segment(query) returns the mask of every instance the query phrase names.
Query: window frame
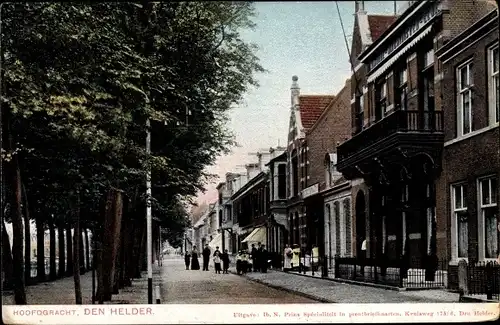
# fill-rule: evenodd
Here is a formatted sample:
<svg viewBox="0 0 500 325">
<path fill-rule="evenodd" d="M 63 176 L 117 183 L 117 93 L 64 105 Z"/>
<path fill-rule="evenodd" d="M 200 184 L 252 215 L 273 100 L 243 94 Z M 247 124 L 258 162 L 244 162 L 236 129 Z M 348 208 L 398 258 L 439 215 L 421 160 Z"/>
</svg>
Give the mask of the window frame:
<svg viewBox="0 0 500 325">
<path fill-rule="evenodd" d="M 387 77 L 383 75 L 375 85 L 375 101 L 376 103 L 375 108 L 376 110 L 375 117 L 377 121 L 382 119 L 387 115 L 388 99 L 388 91 L 387 87 L 388 87 Z M 377 112 L 381 113 L 379 118 L 377 118 Z"/>
<path fill-rule="evenodd" d="M 495 202 L 492 203 L 493 194 L 492 193 L 492 180 L 496 181 L 498 186 L 498 179 L 497 175 L 489 175 L 477 179 L 477 195 L 478 215 L 478 240 L 479 260 L 486 261 L 496 261 L 498 256 L 492 257 L 486 257 L 486 227 L 485 210 L 489 208 L 498 208 L 498 188 L 497 186 L 496 192 Z M 484 181 L 488 181 L 490 203 L 483 204 L 483 187 L 482 185 Z M 497 230 L 498 224 L 498 216 L 497 221 L 495 227 L 495 231 L 498 236 L 500 235 Z M 498 237 L 497 238 L 497 252 L 500 248 L 498 245 Z"/>
<path fill-rule="evenodd" d="M 450 185 L 451 211 L 451 229 L 452 233 L 451 237 L 452 241 L 451 245 L 452 255 L 452 263 L 458 263 L 458 261 L 463 260 L 468 261 L 468 255 L 469 233 L 467 239 L 467 257 L 459 257 L 459 247 L 458 216 L 460 216 L 456 213 L 464 212 L 468 212 L 468 207 L 466 203 L 467 191 L 467 182 L 461 182 L 459 183 L 455 183 Z M 460 208 L 456 208 L 456 188 L 462 187 L 461 193 L 462 203 Z M 469 226 L 468 228 L 468 234 L 469 232 Z"/>
<path fill-rule="evenodd" d="M 473 131 L 473 104 L 474 70 L 474 64 L 472 59 L 468 59 L 468 60 L 459 65 L 456 70 L 457 81 L 456 88 L 456 108 L 457 130 L 457 137 L 462 137 L 472 133 Z M 464 133 L 464 111 L 463 102 L 464 96 L 468 96 L 469 102 L 469 126 L 469 131 L 466 133 Z M 465 88 L 462 88 L 462 72 L 465 67 L 467 70 L 467 75 L 468 83 Z"/>
<path fill-rule="evenodd" d="M 500 96 L 497 96 L 496 87 L 500 82 L 500 50 L 498 42 L 487 49 L 487 57 L 488 97 L 488 125 L 495 125 L 499 123 L 500 117 Z M 497 55 L 499 56 L 498 64 L 496 73 L 494 70 L 495 67 L 494 62 L 494 51 L 497 51 Z"/>
</svg>

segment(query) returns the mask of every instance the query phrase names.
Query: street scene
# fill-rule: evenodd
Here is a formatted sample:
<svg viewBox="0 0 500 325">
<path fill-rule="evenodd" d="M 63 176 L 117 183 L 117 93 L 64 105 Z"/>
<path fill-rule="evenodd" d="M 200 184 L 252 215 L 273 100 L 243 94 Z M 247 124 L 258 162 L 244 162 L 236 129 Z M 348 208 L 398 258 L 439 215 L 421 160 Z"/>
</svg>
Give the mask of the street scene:
<svg viewBox="0 0 500 325">
<path fill-rule="evenodd" d="M 498 0 L 452 1 L 211 2 L 61 3 L 10 3 L 1 6 L 1 121 L 1 282 L 3 306 L 58 305 L 161 304 L 165 305 L 254 304 L 387 304 L 500 302 L 500 74 Z"/>
</svg>

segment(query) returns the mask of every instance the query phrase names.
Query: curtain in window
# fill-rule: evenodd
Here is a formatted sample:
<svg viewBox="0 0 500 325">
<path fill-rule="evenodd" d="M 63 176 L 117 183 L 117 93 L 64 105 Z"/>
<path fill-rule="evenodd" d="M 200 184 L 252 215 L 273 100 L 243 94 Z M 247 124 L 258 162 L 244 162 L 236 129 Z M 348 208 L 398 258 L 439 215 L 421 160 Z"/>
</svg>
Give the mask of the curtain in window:
<svg viewBox="0 0 500 325">
<path fill-rule="evenodd" d="M 492 207 L 490 208 L 483 209 L 484 220 L 485 224 L 485 258 L 497 258 L 498 242 L 497 219 L 495 211 L 498 207 Z"/>
<path fill-rule="evenodd" d="M 458 238 L 458 257 L 461 258 L 467 258 L 468 256 L 468 229 L 467 212 L 458 212 L 456 213 L 457 219 L 457 224 L 458 232 L 457 230 Z"/>
</svg>

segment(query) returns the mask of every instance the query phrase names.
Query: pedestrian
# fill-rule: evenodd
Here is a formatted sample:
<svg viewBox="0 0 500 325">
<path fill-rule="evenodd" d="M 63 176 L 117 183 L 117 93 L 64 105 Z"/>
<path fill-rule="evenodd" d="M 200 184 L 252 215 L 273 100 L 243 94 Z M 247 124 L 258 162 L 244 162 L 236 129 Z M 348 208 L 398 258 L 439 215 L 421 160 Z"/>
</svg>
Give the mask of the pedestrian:
<svg viewBox="0 0 500 325">
<path fill-rule="evenodd" d="M 193 249 L 191 253 L 191 270 L 199 270 L 200 268 L 199 262 L 198 259 L 198 252 L 195 245 L 194 247 L 193 245 Z"/>
<path fill-rule="evenodd" d="M 361 268 L 361 275 L 364 276 L 364 273 L 366 261 L 366 255 L 367 243 L 366 238 L 363 238 L 363 240 L 361 246 L 361 254 L 360 258 L 361 258 L 360 264 Z"/>
<path fill-rule="evenodd" d="M 209 260 L 211 253 L 210 249 L 207 243 L 204 248 L 202 253 L 203 257 L 203 271 L 208 271 Z"/>
<path fill-rule="evenodd" d="M 228 274 L 229 263 L 230 263 L 228 251 L 229 250 L 225 249 L 224 252 L 221 257 L 222 257 L 223 268 L 223 272 L 224 274 Z"/>
<path fill-rule="evenodd" d="M 256 263 L 256 269 L 261 272 L 262 270 L 262 262 L 263 264 L 262 257 L 263 246 L 260 241 L 258 244 L 257 252 Z"/>
<path fill-rule="evenodd" d="M 268 260 L 268 253 L 265 247 L 265 245 L 262 245 L 261 248 L 259 255 L 260 265 L 260 271 L 263 273 L 267 273 L 268 265 L 269 261 Z"/>
<path fill-rule="evenodd" d="M 213 257 L 214 263 L 215 273 L 218 274 L 222 273 L 221 272 L 221 261 L 220 252 L 217 250 L 214 254 L 214 259 Z"/>
<path fill-rule="evenodd" d="M 216 246 L 216 250 L 215 250 L 213 255 L 214 257 L 217 252 L 220 256 L 222 254 L 219 249 L 219 246 Z"/>
<path fill-rule="evenodd" d="M 289 245 L 287 244 L 286 244 L 284 252 L 284 266 L 283 268 L 285 272 L 288 272 L 292 267 L 291 262 L 292 264 L 293 252 Z"/>
<path fill-rule="evenodd" d="M 256 272 L 257 268 L 257 258 L 258 252 L 256 246 L 255 248 L 255 244 L 252 244 L 251 246 L 251 250 L 250 252 L 252 261 L 253 271 Z"/>
<path fill-rule="evenodd" d="M 186 270 L 190 270 L 189 269 L 191 258 L 191 256 L 189 252 L 187 251 L 186 250 L 184 258 L 186 269 Z"/>
</svg>

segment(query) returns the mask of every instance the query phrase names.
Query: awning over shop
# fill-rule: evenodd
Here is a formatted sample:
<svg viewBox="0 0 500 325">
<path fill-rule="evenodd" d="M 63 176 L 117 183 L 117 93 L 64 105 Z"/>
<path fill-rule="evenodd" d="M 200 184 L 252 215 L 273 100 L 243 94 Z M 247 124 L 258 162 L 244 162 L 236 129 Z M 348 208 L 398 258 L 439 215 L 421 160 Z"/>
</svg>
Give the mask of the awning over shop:
<svg viewBox="0 0 500 325">
<path fill-rule="evenodd" d="M 222 249 L 222 234 L 218 234 L 210 241 L 209 246 L 209 247 L 215 250 L 216 247 L 219 247 L 219 249 Z"/>
<path fill-rule="evenodd" d="M 385 63 L 370 74 L 367 79 L 367 84 L 372 82 L 387 71 L 395 62 L 411 48 L 415 45 L 432 31 L 432 24 L 422 31 L 417 35 L 406 45 L 395 53 L 391 53 L 390 56 L 391 56 Z"/>
<path fill-rule="evenodd" d="M 262 226 L 262 227 L 255 228 L 242 242 L 243 244 L 245 241 L 249 245 L 253 244 L 252 243 L 256 244 L 259 242 L 265 244 L 267 236 L 267 231 L 266 227 Z"/>
</svg>

